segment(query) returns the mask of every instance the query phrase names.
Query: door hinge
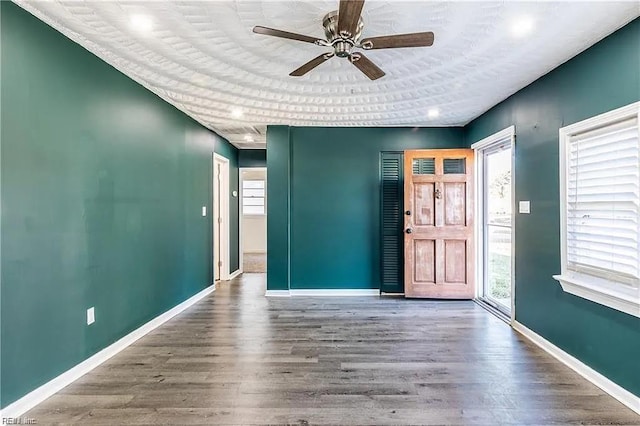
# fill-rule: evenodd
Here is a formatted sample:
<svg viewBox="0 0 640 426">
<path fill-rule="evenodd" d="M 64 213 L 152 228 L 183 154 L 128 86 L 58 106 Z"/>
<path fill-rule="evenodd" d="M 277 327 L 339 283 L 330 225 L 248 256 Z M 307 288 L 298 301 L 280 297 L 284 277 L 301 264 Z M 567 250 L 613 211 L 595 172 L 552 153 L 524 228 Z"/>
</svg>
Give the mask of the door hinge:
<svg viewBox="0 0 640 426">
<path fill-rule="evenodd" d="M 218 219 L 218 223 L 221 224 L 222 223 L 222 219 L 220 216 Z"/>
<path fill-rule="evenodd" d="M 222 261 L 219 261 L 218 263 L 218 267 L 221 267 L 222 265 Z"/>
</svg>

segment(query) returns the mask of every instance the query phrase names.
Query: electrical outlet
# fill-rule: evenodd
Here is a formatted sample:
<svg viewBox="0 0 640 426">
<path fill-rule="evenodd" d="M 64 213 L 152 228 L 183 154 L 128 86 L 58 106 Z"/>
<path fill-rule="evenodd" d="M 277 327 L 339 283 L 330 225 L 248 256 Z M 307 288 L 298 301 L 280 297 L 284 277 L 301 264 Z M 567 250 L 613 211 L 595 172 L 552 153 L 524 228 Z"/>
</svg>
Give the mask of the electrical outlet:
<svg viewBox="0 0 640 426">
<path fill-rule="evenodd" d="M 202 209 L 202 215 L 203 217 L 207 215 L 207 210 L 206 206 L 203 206 Z"/>
<path fill-rule="evenodd" d="M 92 307 L 88 309 L 87 310 L 87 325 L 90 325 L 94 323 L 95 321 L 95 309 L 96 308 Z"/>
</svg>

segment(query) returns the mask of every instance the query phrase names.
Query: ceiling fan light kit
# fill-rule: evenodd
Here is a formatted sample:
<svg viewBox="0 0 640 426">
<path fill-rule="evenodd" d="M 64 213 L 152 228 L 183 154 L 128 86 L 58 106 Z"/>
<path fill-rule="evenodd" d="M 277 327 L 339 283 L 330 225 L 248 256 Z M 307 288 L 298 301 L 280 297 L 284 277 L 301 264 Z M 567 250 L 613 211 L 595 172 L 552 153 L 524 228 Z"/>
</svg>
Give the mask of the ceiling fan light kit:
<svg viewBox="0 0 640 426">
<path fill-rule="evenodd" d="M 333 52 L 327 52 L 313 59 L 292 72 L 288 75 L 297 77 L 302 76 L 334 56 L 347 59 L 370 79 L 375 80 L 384 76 L 384 72 L 361 52 L 353 52 L 354 48 L 364 50 L 394 48 L 431 46 L 434 41 L 434 34 L 430 32 L 424 32 L 367 38 L 361 39 L 364 25 L 361 15 L 365 0 L 340 0 L 339 10 L 326 14 L 322 22 L 327 40 L 260 26 L 253 27 L 254 33 L 311 43 L 321 46 L 333 48 Z"/>
</svg>

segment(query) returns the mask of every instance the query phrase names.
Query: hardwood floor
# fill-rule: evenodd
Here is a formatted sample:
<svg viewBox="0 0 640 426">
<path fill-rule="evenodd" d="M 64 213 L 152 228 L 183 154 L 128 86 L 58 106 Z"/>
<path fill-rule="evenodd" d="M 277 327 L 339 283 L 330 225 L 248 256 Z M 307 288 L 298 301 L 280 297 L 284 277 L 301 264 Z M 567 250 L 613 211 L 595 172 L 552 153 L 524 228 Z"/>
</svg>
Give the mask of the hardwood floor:
<svg viewBox="0 0 640 426">
<path fill-rule="evenodd" d="M 215 293 L 151 333 L 23 416 L 37 419 L 38 424 L 65 423 L 114 425 L 119 424 L 410 424 L 490 425 L 501 424 L 640 424 L 640 417 L 511 330 L 508 326 L 472 302 L 408 300 L 393 297 L 305 298 L 264 298 L 264 275 L 248 274 L 220 286 Z"/>
</svg>

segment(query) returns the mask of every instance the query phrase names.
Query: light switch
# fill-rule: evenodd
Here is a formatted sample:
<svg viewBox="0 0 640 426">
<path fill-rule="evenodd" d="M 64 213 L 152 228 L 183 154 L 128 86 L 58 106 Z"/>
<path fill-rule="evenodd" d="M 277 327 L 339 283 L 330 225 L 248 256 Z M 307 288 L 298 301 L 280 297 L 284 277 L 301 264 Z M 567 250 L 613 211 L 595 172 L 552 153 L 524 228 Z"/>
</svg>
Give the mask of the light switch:
<svg viewBox="0 0 640 426">
<path fill-rule="evenodd" d="M 92 308 L 87 309 L 87 325 L 90 325 L 94 323 L 95 321 L 95 312 L 94 307 L 90 307 Z"/>
<path fill-rule="evenodd" d="M 530 214 L 530 201 L 520 201 L 519 204 L 519 213 L 524 214 Z"/>
<path fill-rule="evenodd" d="M 203 217 L 207 215 L 207 210 L 206 206 L 203 206 L 202 209 L 202 215 Z"/>
</svg>

